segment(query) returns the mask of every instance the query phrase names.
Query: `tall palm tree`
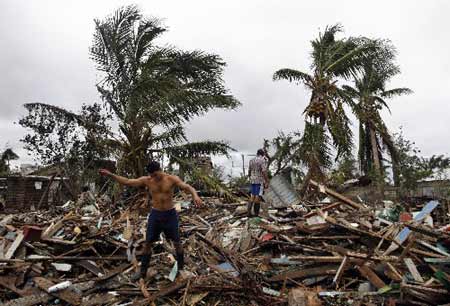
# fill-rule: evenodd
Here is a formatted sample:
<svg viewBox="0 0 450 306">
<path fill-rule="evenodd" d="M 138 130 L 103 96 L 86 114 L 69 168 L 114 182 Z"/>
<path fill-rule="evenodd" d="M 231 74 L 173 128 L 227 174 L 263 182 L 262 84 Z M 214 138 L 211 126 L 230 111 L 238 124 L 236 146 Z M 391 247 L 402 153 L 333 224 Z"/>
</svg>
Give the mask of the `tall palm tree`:
<svg viewBox="0 0 450 306">
<path fill-rule="evenodd" d="M 396 50 L 389 40 L 377 40 L 372 42 L 375 47 L 373 54 L 367 57 L 362 73 L 358 76 L 354 78 L 354 86 L 343 85 L 346 94 L 355 101 L 352 105 L 353 110 L 359 122 L 359 146 L 358 153 L 360 168 L 364 174 L 374 174 L 379 184 L 382 184 L 383 173 L 384 169 L 383 164 L 383 148 L 387 149 L 392 161 L 394 176 L 394 182 L 398 182 L 397 167 L 397 154 L 393 139 L 380 113 L 383 108 L 389 109 L 386 99 L 393 98 L 393 97 L 412 93 L 409 88 L 403 88 L 387 89 L 386 87 L 389 80 L 400 72 L 399 67 L 395 64 Z"/>
<path fill-rule="evenodd" d="M 166 148 L 171 148 L 186 139 L 183 124 L 196 116 L 201 115 L 214 108 L 233 109 L 241 104 L 232 97 L 224 86 L 222 78 L 224 63 L 218 55 L 197 51 L 184 51 L 168 46 L 160 46 L 156 40 L 167 30 L 158 19 L 144 17 L 135 5 L 117 9 L 114 14 L 102 20 L 95 20 L 96 30 L 91 51 L 91 56 L 102 76 L 102 80 L 97 87 L 103 99 L 112 111 L 119 124 L 119 140 L 114 145 L 120 149 L 122 165 L 126 164 L 128 172 L 132 172 L 136 175 L 141 175 L 148 155 Z M 209 142 L 205 147 L 211 148 L 214 143 L 217 151 L 229 148 L 222 142 Z"/>
<path fill-rule="evenodd" d="M 361 44 L 359 39 L 353 38 L 339 39 L 335 37 L 343 28 L 339 25 L 327 26 L 325 30 L 319 37 L 311 42 L 312 48 L 312 60 L 310 73 L 300 71 L 292 69 L 279 69 L 273 76 L 274 80 L 282 79 L 303 84 L 312 92 L 309 103 L 304 111 L 305 117 L 305 127 L 301 150 L 304 163 L 308 166 L 310 175 L 319 179 L 323 178 L 323 169 L 331 167 L 332 157 L 332 151 L 331 142 L 337 150 L 337 157 L 350 154 L 353 145 L 349 119 L 344 109 L 347 97 L 338 83 L 340 79 L 348 80 L 360 70 L 365 57 L 371 47 L 369 42 Z"/>
</svg>

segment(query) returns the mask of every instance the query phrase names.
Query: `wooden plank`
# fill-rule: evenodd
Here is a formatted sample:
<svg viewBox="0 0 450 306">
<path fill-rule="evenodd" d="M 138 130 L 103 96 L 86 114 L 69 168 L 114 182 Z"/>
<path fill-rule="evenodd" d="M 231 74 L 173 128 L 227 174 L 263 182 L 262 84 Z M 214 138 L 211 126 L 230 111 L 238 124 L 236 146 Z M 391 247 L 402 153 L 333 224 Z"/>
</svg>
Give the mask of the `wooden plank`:
<svg viewBox="0 0 450 306">
<path fill-rule="evenodd" d="M 44 256 L 35 258 L 15 259 L 0 259 L 0 263 L 5 262 L 5 263 L 16 262 L 22 263 L 25 262 L 43 262 L 47 261 L 58 262 L 67 262 L 65 261 L 74 262 L 86 260 L 99 261 L 123 261 L 127 260 L 127 256 L 107 256 L 103 257 L 93 256 L 78 256 L 80 257 L 72 256 L 51 257 L 49 256 Z"/>
<path fill-rule="evenodd" d="M 183 279 L 179 281 L 174 283 L 167 287 L 163 288 L 157 292 L 152 295 L 148 298 L 138 301 L 135 302 L 131 305 L 135 306 L 139 306 L 150 305 L 151 303 L 152 302 L 161 297 L 163 297 L 167 295 L 177 291 L 187 285 L 188 279 Z"/>
<path fill-rule="evenodd" d="M 360 239 L 361 237 L 357 235 L 336 235 L 334 236 L 295 236 L 292 238 L 296 241 L 300 241 L 307 240 L 307 241 L 314 240 L 340 240 L 351 239 L 349 240 L 356 239 Z"/>
<path fill-rule="evenodd" d="M 338 269 L 338 266 L 334 265 L 332 266 L 323 266 L 319 267 L 302 269 L 283 272 L 268 279 L 269 282 L 274 282 L 283 281 L 286 279 L 294 279 L 305 278 L 314 276 L 331 275 L 335 275 Z"/>
<path fill-rule="evenodd" d="M 22 232 L 19 232 L 16 238 L 9 248 L 6 254 L 5 255 L 5 259 L 11 259 L 15 252 L 22 242 L 24 238 L 24 236 Z"/>
<path fill-rule="evenodd" d="M 17 288 L 16 288 L 15 284 L 17 277 L 15 276 L 0 276 L 0 286 L 2 286 L 21 296 L 25 296 L 30 293 Z"/>
<path fill-rule="evenodd" d="M 74 241 L 72 241 L 64 240 L 59 238 L 44 238 L 41 240 L 54 243 L 58 244 L 69 245 L 74 245 L 78 243 Z"/>
<path fill-rule="evenodd" d="M 440 258 L 426 257 L 428 258 L 424 258 L 425 262 L 429 263 L 442 264 L 450 264 L 450 258 Z"/>
<path fill-rule="evenodd" d="M 290 256 L 289 259 L 292 260 L 297 260 L 309 262 L 315 262 L 334 263 L 341 263 L 344 257 L 342 256 L 307 256 L 300 255 L 296 256 Z"/>
<path fill-rule="evenodd" d="M 450 257 L 450 254 L 424 241 L 418 240 L 417 242 L 422 245 L 439 254 L 448 257 Z"/>
<path fill-rule="evenodd" d="M 422 234 L 432 237 L 439 238 L 444 236 L 445 237 L 450 238 L 450 236 L 449 234 L 442 231 L 436 231 L 436 230 L 423 227 L 422 225 L 416 224 L 410 223 L 412 224 L 406 224 L 406 225 L 410 230 L 415 231 Z"/>
<path fill-rule="evenodd" d="M 4 238 L 2 241 L 1 239 L 0 246 L 0 259 L 5 257 L 3 256 L 5 255 L 4 253 L 6 242 L 6 241 Z"/>
<path fill-rule="evenodd" d="M 389 271 L 386 271 L 385 274 L 394 281 L 399 282 L 401 282 L 403 278 L 403 277 L 392 264 L 388 262 L 386 265 L 389 269 Z"/>
<path fill-rule="evenodd" d="M 64 223 L 64 217 L 63 219 L 51 225 L 45 229 L 41 236 L 43 240 L 44 239 L 51 238 L 55 233 L 63 227 Z"/>
<path fill-rule="evenodd" d="M 82 297 L 78 294 L 71 290 L 67 289 L 62 289 L 64 290 L 56 291 L 58 292 L 48 293 L 50 294 L 72 305 L 80 305 Z M 47 279 L 42 277 L 34 277 L 33 280 L 39 288 L 43 290 L 47 293 L 49 288 L 56 284 Z"/>
<path fill-rule="evenodd" d="M 357 268 L 361 274 L 363 276 L 372 284 L 377 288 L 380 289 L 386 286 L 386 285 L 375 273 L 370 267 L 366 265 L 361 265 L 363 266 L 358 266 Z"/>
<path fill-rule="evenodd" d="M 9 301 L 1 305 L 4 306 L 32 306 L 38 304 L 44 305 L 48 305 L 48 301 L 52 298 L 51 296 L 43 292 L 42 293 L 28 296 L 15 299 Z"/>
<path fill-rule="evenodd" d="M 345 256 L 344 257 L 335 276 L 333 280 L 333 284 L 334 283 L 336 287 L 338 286 L 341 278 L 344 272 L 347 268 L 348 262 L 348 258 L 349 257 Z"/>
<path fill-rule="evenodd" d="M 11 214 L 6 216 L 0 221 L 0 226 L 5 226 L 12 221 L 13 217 L 15 216 Z"/>
<path fill-rule="evenodd" d="M 404 260 L 403 260 L 407 267 L 409 271 L 413 277 L 416 282 L 420 282 L 423 283 L 424 281 L 417 269 L 417 268 L 411 258 L 404 258 Z"/>
<path fill-rule="evenodd" d="M 112 294 L 108 293 L 104 293 L 94 296 L 89 296 L 89 299 L 86 300 L 82 302 L 81 306 L 96 306 L 110 304 L 117 301 L 118 299 L 117 297 Z"/>
<path fill-rule="evenodd" d="M 48 184 L 47 183 L 46 189 L 42 195 L 38 204 L 37 207 L 38 211 L 40 209 L 43 202 L 45 198 L 48 194 L 51 186 L 55 178 L 58 174 L 58 171 L 51 176 L 51 177 Z"/>
<path fill-rule="evenodd" d="M 360 234 L 365 235 L 379 239 L 382 239 L 383 237 L 376 233 L 369 231 L 362 230 L 355 227 L 350 226 L 346 224 L 343 224 L 335 219 L 329 216 L 326 216 L 320 209 L 316 209 L 321 217 L 329 223 L 330 223 L 336 226 L 342 227 L 352 232 L 354 232 Z"/>
<path fill-rule="evenodd" d="M 102 270 L 96 265 L 92 262 L 87 260 L 84 260 L 79 262 L 76 264 L 82 267 L 91 272 L 98 277 L 100 277 L 104 276 L 104 274 Z"/>
<path fill-rule="evenodd" d="M 316 292 L 306 290 L 303 288 L 294 288 L 289 291 L 288 298 L 288 306 L 318 306 L 322 305 L 322 303 L 319 299 Z"/>
<path fill-rule="evenodd" d="M 407 256 L 409 252 L 413 247 L 416 240 L 416 236 L 415 233 L 412 233 L 409 238 L 409 240 L 406 247 L 403 250 L 400 256 L 399 257 L 399 262 L 403 261 L 403 259 Z"/>
<path fill-rule="evenodd" d="M 324 186 L 324 189 L 325 193 L 343 202 L 356 209 L 361 209 L 365 208 L 361 205 L 342 195 Z M 320 189 L 321 189 L 321 185 L 313 180 L 310 180 L 309 183 L 314 186 Z"/>
<path fill-rule="evenodd" d="M 421 250 L 420 250 L 416 248 L 411 248 L 410 252 L 421 255 L 425 257 L 443 258 L 445 258 L 445 256 L 434 253 L 428 252 Z"/>
<path fill-rule="evenodd" d="M 332 209 L 338 207 L 344 203 L 341 202 L 336 202 L 321 208 L 322 211 L 327 211 Z M 304 218 L 308 218 L 312 216 L 317 215 L 317 211 L 312 211 L 303 216 Z"/>
</svg>

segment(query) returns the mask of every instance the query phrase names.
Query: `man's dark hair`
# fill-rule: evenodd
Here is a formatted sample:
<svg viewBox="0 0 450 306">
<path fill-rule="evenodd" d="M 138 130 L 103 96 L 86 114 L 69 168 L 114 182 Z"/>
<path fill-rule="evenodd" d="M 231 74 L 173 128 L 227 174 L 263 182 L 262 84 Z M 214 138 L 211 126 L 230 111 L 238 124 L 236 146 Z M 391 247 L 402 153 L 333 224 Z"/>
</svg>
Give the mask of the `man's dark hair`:
<svg viewBox="0 0 450 306">
<path fill-rule="evenodd" d="M 257 156 L 265 156 L 265 151 L 263 149 L 259 149 L 257 152 Z"/>
<path fill-rule="evenodd" d="M 159 171 L 161 170 L 161 166 L 160 166 L 159 162 L 155 161 L 151 161 L 147 166 L 146 169 L 149 174 L 151 174 L 157 171 Z"/>
</svg>

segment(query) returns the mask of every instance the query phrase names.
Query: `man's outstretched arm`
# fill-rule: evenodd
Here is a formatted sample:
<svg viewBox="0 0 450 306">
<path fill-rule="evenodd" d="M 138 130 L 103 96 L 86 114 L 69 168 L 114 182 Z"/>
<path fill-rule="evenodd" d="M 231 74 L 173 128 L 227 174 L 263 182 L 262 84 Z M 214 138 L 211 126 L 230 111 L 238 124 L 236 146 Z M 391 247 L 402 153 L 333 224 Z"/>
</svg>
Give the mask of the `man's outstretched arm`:
<svg viewBox="0 0 450 306">
<path fill-rule="evenodd" d="M 144 187 L 145 185 L 145 177 L 141 177 L 136 179 L 131 179 L 117 175 L 113 173 L 106 169 L 100 169 L 99 172 L 101 175 L 110 177 L 116 181 L 120 184 L 128 186 L 137 187 Z"/>
<path fill-rule="evenodd" d="M 181 189 L 187 193 L 191 194 L 195 205 L 199 206 L 203 204 L 202 200 L 201 200 L 196 191 L 193 187 L 186 183 L 182 181 L 179 177 L 175 176 L 174 175 L 175 185 L 177 186 Z"/>
</svg>

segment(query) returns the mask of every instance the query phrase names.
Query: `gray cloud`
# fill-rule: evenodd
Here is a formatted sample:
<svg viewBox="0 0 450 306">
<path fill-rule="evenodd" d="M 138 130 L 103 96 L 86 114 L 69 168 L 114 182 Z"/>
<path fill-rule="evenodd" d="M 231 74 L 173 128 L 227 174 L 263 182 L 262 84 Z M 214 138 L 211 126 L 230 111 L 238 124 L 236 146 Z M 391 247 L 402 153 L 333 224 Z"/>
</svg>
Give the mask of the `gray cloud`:
<svg viewBox="0 0 450 306">
<path fill-rule="evenodd" d="M 25 131 L 11 123 L 21 116 L 23 103 L 37 101 L 55 104 L 77 110 L 82 102 L 99 101 L 95 88 L 96 74 L 93 63 L 87 55 L 94 27 L 92 19 L 104 17 L 119 6 L 137 2 L 146 14 L 164 18 L 171 31 L 160 41 L 188 49 L 199 49 L 220 54 L 228 64 L 224 74 L 228 89 L 244 104 L 239 110 L 227 112 L 215 111 L 188 124 L 188 134 L 191 140 L 214 139 L 226 139 L 239 151 L 254 152 L 264 138 L 273 137 L 279 130 L 290 131 L 304 129 L 301 113 L 309 98 L 309 93 L 301 86 L 271 80 L 274 70 L 285 67 L 309 70 L 310 41 L 328 24 L 339 22 L 344 25 L 346 35 L 361 35 L 391 39 L 398 49 L 398 60 L 403 72 L 392 82 L 392 86 L 408 86 L 416 92 L 412 95 L 395 99 L 391 104 L 392 115 L 384 114 L 388 125 L 393 131 L 402 125 L 407 136 L 414 140 L 426 155 L 450 152 L 446 134 L 450 126 L 446 117 L 450 110 L 447 88 L 450 84 L 450 45 L 448 37 L 450 3 L 446 1 L 343 1 L 237 1 L 76 1 L 31 1 L 3 0 L 0 4 L 0 30 L 1 34 L 0 65 L 2 72 L 0 79 L 0 147 L 8 143 L 17 148 L 21 146 L 18 140 Z"/>
</svg>

